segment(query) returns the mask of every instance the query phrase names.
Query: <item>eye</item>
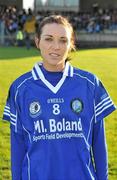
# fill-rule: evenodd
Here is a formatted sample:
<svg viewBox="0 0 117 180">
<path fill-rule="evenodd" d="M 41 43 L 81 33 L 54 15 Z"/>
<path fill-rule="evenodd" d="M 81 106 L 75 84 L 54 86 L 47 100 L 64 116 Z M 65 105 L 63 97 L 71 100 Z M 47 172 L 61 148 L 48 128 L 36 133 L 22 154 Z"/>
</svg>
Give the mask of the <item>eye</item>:
<svg viewBox="0 0 117 180">
<path fill-rule="evenodd" d="M 67 39 L 60 39 L 60 42 L 64 44 L 68 42 Z"/>
<path fill-rule="evenodd" d="M 53 39 L 49 37 L 44 39 L 46 40 L 45 41 L 51 42 Z"/>
</svg>

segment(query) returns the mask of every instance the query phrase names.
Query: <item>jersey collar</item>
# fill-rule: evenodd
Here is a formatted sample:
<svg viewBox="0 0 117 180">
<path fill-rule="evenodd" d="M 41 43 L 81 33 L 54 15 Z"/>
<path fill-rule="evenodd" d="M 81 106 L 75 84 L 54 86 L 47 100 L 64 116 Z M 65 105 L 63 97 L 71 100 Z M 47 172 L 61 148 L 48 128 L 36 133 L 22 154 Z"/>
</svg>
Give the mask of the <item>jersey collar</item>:
<svg viewBox="0 0 117 180">
<path fill-rule="evenodd" d="M 36 63 L 32 70 L 32 75 L 34 79 L 35 80 L 42 79 L 44 75 L 43 74 L 41 70 L 40 65 L 41 67 L 43 63 L 41 62 L 37 62 L 39 63 Z M 66 76 L 73 77 L 73 68 L 70 64 L 69 62 L 66 62 L 65 68 L 63 72 L 63 76 Z"/>
<path fill-rule="evenodd" d="M 63 72 L 63 75 L 59 82 L 58 82 L 56 86 L 53 86 L 50 82 L 45 79 L 43 72 L 42 73 L 40 66 L 42 65 L 42 61 L 41 63 L 36 63 L 32 71 L 32 75 L 35 81 L 36 80 L 41 79 L 41 80 L 52 92 L 56 94 L 63 84 L 67 76 L 69 77 L 73 77 L 73 67 L 68 63 L 70 62 L 66 62 L 65 68 Z"/>
</svg>

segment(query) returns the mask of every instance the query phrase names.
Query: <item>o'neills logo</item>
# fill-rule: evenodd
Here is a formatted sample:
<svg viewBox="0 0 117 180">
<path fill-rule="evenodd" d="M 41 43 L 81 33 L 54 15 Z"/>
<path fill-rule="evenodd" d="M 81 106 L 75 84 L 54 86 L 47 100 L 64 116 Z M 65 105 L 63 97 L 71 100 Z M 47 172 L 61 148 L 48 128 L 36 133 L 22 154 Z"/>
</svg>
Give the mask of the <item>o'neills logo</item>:
<svg viewBox="0 0 117 180">
<path fill-rule="evenodd" d="M 77 120 L 73 121 L 69 120 L 65 120 L 65 119 L 64 117 L 61 121 L 57 121 L 54 119 L 49 119 L 48 123 L 49 123 L 48 127 L 45 127 L 44 122 L 43 120 L 39 120 L 35 122 L 34 123 L 35 132 L 42 133 L 46 133 L 46 132 L 50 133 L 61 132 L 74 131 L 79 132 L 77 131 L 82 131 L 82 127 L 81 118 L 80 118 Z"/>
<path fill-rule="evenodd" d="M 74 98 L 71 102 L 71 107 L 72 111 L 78 114 L 83 110 L 83 104 L 81 100 L 77 98 L 75 100 Z"/>
</svg>

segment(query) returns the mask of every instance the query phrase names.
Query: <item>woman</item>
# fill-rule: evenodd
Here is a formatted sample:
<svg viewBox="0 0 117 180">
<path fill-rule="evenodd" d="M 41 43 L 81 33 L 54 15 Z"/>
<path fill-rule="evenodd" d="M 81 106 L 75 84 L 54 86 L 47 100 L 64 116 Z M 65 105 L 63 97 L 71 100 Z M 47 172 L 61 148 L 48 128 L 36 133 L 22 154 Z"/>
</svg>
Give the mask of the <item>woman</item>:
<svg viewBox="0 0 117 180">
<path fill-rule="evenodd" d="M 32 71 L 25 74 L 20 77 L 11 85 L 7 101 L 4 112 L 4 119 L 9 120 L 11 125 L 11 159 L 12 179 L 17 180 L 92 180 L 96 179 L 101 180 L 108 180 L 108 170 L 107 153 L 103 118 L 115 110 L 115 106 L 109 96 L 99 79 L 92 74 L 73 67 L 68 63 L 68 55 L 72 48 L 74 50 L 74 39 L 72 26 L 70 24 L 63 16 L 54 15 L 46 18 L 41 22 L 35 41 L 37 48 L 40 49 L 43 60 L 41 63 L 37 63 L 32 70 Z"/>
</svg>

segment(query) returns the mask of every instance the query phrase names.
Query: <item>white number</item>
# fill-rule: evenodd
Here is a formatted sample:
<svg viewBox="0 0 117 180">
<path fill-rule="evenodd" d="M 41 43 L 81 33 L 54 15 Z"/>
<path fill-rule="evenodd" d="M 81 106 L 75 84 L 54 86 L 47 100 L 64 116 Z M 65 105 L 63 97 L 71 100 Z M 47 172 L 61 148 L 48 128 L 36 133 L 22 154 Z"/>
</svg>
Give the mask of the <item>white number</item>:
<svg viewBox="0 0 117 180">
<path fill-rule="evenodd" d="M 54 104 L 53 107 L 53 114 L 58 115 L 60 112 L 59 106 L 60 108 L 59 104 Z"/>
</svg>

